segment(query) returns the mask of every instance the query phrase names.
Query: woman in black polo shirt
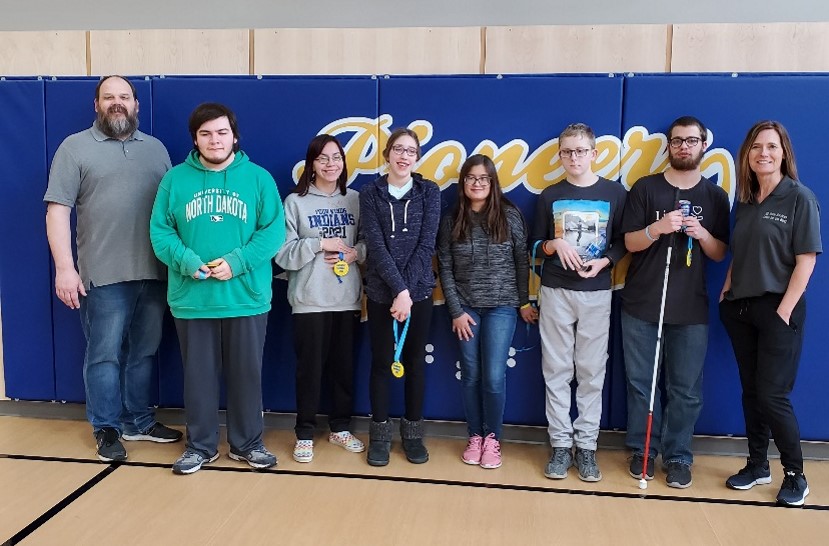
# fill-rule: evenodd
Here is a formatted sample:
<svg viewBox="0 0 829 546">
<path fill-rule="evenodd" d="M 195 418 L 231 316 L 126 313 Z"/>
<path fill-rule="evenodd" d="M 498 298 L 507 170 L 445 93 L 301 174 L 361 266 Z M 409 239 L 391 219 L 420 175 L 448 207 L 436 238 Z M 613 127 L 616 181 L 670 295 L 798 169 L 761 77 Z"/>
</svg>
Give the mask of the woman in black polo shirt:
<svg viewBox="0 0 829 546">
<path fill-rule="evenodd" d="M 742 399 L 749 450 L 748 464 L 725 482 L 728 487 L 742 490 L 771 482 L 767 453 L 771 433 L 780 452 L 785 476 L 776 502 L 785 506 L 802 506 L 809 490 L 804 474 L 798 423 L 789 396 L 795 382 L 803 340 L 803 330 L 806 314 L 804 291 L 815 266 L 816 255 L 822 252 L 819 224 L 819 205 L 813 192 L 799 182 L 791 141 L 785 128 L 777 121 L 760 121 L 750 129 L 739 153 L 736 220 L 731 242 L 732 261 L 721 293 L 720 316 L 730 337 L 737 362 L 743 391 Z"/>
</svg>

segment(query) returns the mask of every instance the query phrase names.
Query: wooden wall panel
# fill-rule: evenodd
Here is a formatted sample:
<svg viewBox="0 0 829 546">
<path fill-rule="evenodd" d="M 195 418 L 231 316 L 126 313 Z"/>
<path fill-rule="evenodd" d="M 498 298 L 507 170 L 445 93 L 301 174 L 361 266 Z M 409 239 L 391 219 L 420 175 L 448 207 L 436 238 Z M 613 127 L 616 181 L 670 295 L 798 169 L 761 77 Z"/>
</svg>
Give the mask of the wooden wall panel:
<svg viewBox="0 0 829 546">
<path fill-rule="evenodd" d="M 719 72 L 742 72 L 767 71 L 804 72 L 829 70 L 829 22 L 810 23 L 732 24 L 702 24 L 674 25 L 672 72 L 714 71 Z"/>
<path fill-rule="evenodd" d="M 57 75 L 68 75 L 83 76 L 87 75 L 86 31 L 65 31 L 21 32 L 0 32 L 0 75 L 6 76 Z"/>
<path fill-rule="evenodd" d="M 310 29 L 258 29 L 254 31 L 254 74 L 435 74 L 480 73 L 482 41 L 480 27 L 459 28 Z"/>
<path fill-rule="evenodd" d="M 668 25 L 600 25 L 595 26 L 552 26 L 490 27 L 486 28 L 486 73 L 629 72 L 663 72 L 667 70 Z"/>
<path fill-rule="evenodd" d="M 144 30 L 90 31 L 91 74 L 96 75 L 117 73 L 122 74 L 195 74 L 212 75 L 249 73 L 249 31 L 245 29 L 217 30 Z"/>
</svg>

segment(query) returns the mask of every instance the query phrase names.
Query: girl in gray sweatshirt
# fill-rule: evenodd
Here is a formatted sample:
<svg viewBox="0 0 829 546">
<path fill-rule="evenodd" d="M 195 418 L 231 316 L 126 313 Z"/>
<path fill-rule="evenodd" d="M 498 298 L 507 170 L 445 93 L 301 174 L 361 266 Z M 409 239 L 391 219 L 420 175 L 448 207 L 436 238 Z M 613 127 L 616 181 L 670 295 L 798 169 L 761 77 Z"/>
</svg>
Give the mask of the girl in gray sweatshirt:
<svg viewBox="0 0 829 546">
<path fill-rule="evenodd" d="M 353 401 L 353 330 L 358 319 L 362 299 L 360 270 L 354 262 L 362 263 L 365 259 L 365 246 L 357 240 L 359 216 L 359 193 L 346 187 L 348 176 L 344 149 L 332 135 L 319 135 L 310 142 L 306 156 L 305 168 L 294 192 L 285 199 L 286 240 L 274 261 L 288 272 L 288 298 L 293 310 L 294 335 L 296 355 L 296 398 L 297 402 L 296 441 L 293 457 L 297 462 L 311 462 L 313 458 L 313 442 L 323 368 L 330 374 L 332 398 L 329 419 L 330 430 L 329 441 L 351 452 L 363 452 L 364 444 L 349 432 Z"/>
</svg>

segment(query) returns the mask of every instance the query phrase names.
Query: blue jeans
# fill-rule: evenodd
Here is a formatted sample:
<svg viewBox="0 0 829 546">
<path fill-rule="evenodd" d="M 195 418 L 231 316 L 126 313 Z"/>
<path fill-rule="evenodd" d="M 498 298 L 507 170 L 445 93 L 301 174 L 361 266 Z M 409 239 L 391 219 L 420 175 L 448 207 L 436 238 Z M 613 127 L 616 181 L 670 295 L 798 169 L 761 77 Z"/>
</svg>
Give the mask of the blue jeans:
<svg viewBox="0 0 829 546">
<path fill-rule="evenodd" d="M 154 412 L 150 407 L 153 360 L 161 339 L 163 317 L 166 307 L 166 286 L 162 281 L 142 280 L 123 282 L 102 286 L 91 286 L 80 300 L 80 317 L 87 344 L 84 360 L 84 375 L 87 417 L 95 432 L 105 427 L 112 427 L 125 434 L 146 433 L 155 423 Z"/>
<path fill-rule="evenodd" d="M 506 371 L 509 348 L 512 341 L 517 320 L 517 311 L 514 307 L 472 308 L 464 306 L 464 311 L 470 315 L 476 325 L 470 327 L 474 336 L 468 341 L 459 340 L 463 400 L 469 436 L 476 435 L 484 437 L 491 433 L 500 440 L 506 396 Z"/>
<path fill-rule="evenodd" d="M 650 449 L 648 454 L 654 457 L 661 452 L 664 463 L 672 462 L 693 463 L 691 441 L 695 425 L 702 407 L 702 391 L 703 369 L 708 339 L 708 324 L 678 325 L 665 324 L 663 328 L 662 355 L 660 374 L 664 379 L 666 406 L 662 408 L 659 380 L 656 386 Z M 626 444 L 636 454 L 643 455 L 658 325 L 635 318 L 623 311 L 621 315 L 624 355 L 627 384 L 627 427 Z"/>
</svg>

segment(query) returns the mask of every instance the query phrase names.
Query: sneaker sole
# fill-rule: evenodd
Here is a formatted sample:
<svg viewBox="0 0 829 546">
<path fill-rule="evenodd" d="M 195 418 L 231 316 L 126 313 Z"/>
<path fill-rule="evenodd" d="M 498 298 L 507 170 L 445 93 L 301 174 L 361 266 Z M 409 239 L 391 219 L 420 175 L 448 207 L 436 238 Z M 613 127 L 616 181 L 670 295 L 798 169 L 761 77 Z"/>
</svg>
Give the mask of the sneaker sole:
<svg viewBox="0 0 829 546">
<path fill-rule="evenodd" d="M 162 438 L 146 435 L 141 434 L 133 435 L 129 435 L 125 434 L 121 436 L 121 439 L 129 441 L 149 441 L 157 443 L 173 443 L 181 440 L 183 436 L 179 436 L 178 438 Z"/>
<path fill-rule="evenodd" d="M 360 453 L 365 451 L 365 445 L 356 448 L 348 446 L 339 442 L 329 439 L 329 443 L 334 445 L 339 446 L 349 452 L 356 453 Z"/>
<path fill-rule="evenodd" d="M 501 467 L 502 463 L 500 462 L 496 464 L 480 464 L 480 467 L 484 469 L 496 469 Z"/>
<path fill-rule="evenodd" d="M 769 484 L 773 481 L 770 476 L 766 478 L 759 478 L 748 484 L 744 485 L 735 485 L 727 481 L 726 486 L 731 489 L 738 490 L 748 490 L 752 488 L 756 485 L 762 485 Z"/>
<path fill-rule="evenodd" d="M 809 495 L 810 491 L 807 485 L 802 498 L 798 501 L 791 503 L 786 502 L 779 499 L 777 499 L 777 505 L 785 507 L 802 507 L 805 503 L 805 498 Z"/>
<path fill-rule="evenodd" d="M 409 458 L 407 455 L 407 461 L 413 464 L 422 464 L 427 463 L 429 459 L 428 454 L 427 456 L 423 458 L 419 458 L 415 459 L 416 458 Z"/>
<path fill-rule="evenodd" d="M 97 454 L 97 458 L 102 462 L 108 463 L 113 462 L 121 462 L 126 461 L 128 457 L 126 454 L 122 457 L 107 457 L 100 454 Z"/>
<path fill-rule="evenodd" d="M 367 459 L 367 463 L 371 466 L 378 467 L 386 466 L 389 464 L 389 460 L 377 460 Z"/>
<path fill-rule="evenodd" d="M 546 470 L 544 473 L 545 477 L 549 478 L 550 479 L 563 479 L 567 478 L 568 474 L 567 472 L 560 474 L 548 473 Z"/>
<path fill-rule="evenodd" d="M 294 460 L 299 463 L 308 463 L 312 462 L 313 458 L 313 455 L 309 457 L 304 457 L 298 456 L 294 453 L 293 458 Z"/>
<path fill-rule="evenodd" d="M 465 464 L 472 465 L 480 465 L 480 460 L 475 460 L 464 458 L 462 455 L 461 459 Z"/>
<path fill-rule="evenodd" d="M 201 469 L 204 464 L 215 462 L 219 456 L 218 452 L 211 457 L 212 458 L 207 459 L 197 466 L 187 469 L 177 469 L 173 466 L 172 473 L 179 475 L 188 475 L 196 472 Z"/>
<path fill-rule="evenodd" d="M 580 474 L 579 473 L 579 478 L 581 481 L 588 482 L 597 482 L 601 480 L 602 479 L 602 475 L 600 472 L 598 476 L 584 476 Z"/>
<path fill-rule="evenodd" d="M 687 483 L 688 484 L 683 484 L 679 482 L 666 482 L 666 483 L 669 487 L 681 489 L 689 488 L 692 484 L 692 480 Z"/>
<path fill-rule="evenodd" d="M 253 468 L 258 469 L 263 469 L 275 467 L 279 461 L 267 464 L 257 463 L 252 462 L 241 455 L 236 454 L 228 451 L 228 457 L 233 460 L 246 463 Z"/>
</svg>

